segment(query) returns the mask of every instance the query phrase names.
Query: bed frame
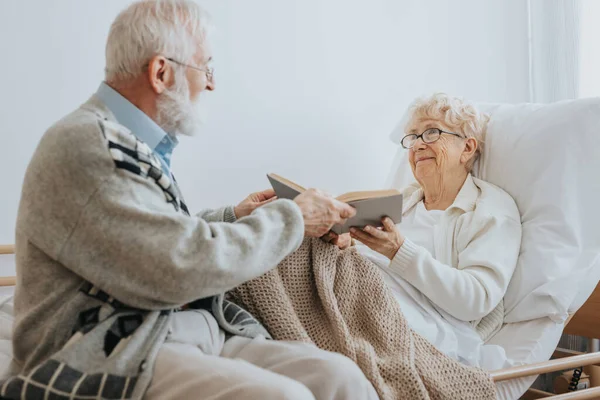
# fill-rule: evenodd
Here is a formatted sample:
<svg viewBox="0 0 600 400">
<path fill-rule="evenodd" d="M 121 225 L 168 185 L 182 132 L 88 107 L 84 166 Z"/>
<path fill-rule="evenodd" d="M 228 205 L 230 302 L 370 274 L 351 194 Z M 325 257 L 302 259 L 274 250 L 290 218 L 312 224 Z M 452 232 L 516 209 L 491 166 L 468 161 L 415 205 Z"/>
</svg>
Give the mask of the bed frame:
<svg viewBox="0 0 600 400">
<path fill-rule="evenodd" d="M 491 375 L 495 382 L 552 372 L 568 370 L 583 366 L 585 371 L 590 377 L 590 388 L 564 394 L 558 395 L 534 389 L 530 389 L 520 398 L 524 400 L 547 398 L 558 400 L 574 399 L 578 400 L 587 399 L 600 399 L 600 352 L 585 353 L 557 348 L 549 361 L 515 367 L 491 372 Z M 600 338 L 600 282 L 592 294 L 578 311 L 570 316 L 562 333 L 594 339 Z"/>
<path fill-rule="evenodd" d="M 520 398 L 524 400 L 547 398 L 551 398 L 555 400 L 569 400 L 600 399 L 600 352 L 584 353 L 558 348 L 553 355 L 553 359 L 545 362 L 514 367 L 491 372 L 491 376 L 495 382 L 503 381 L 552 372 L 567 370 L 583 366 L 585 371 L 590 377 L 590 388 L 564 394 L 558 395 L 534 389 L 530 389 Z M 567 320 L 564 333 L 580 336 L 592 339 L 600 338 L 600 283 L 582 307 Z M 16 277 L 0 277 L 0 286 L 16 286 Z M 0 245 L 0 254 L 14 254 L 14 245 Z"/>
<path fill-rule="evenodd" d="M 4 277 L 0 276 L 0 287 L 7 286 L 12 286 L 16 285 L 16 277 L 12 276 L 13 277 Z M 14 254 L 14 245 L 0 245 L 0 255 L 13 254 Z"/>
</svg>

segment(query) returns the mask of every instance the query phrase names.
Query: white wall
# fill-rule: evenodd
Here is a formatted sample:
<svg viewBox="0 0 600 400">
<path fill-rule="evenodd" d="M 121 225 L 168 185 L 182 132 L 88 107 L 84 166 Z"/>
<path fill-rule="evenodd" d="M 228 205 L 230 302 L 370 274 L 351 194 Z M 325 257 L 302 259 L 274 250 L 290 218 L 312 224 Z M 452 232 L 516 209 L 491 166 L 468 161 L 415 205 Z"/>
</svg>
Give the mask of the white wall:
<svg viewBox="0 0 600 400">
<path fill-rule="evenodd" d="M 580 56 L 580 82 L 579 91 L 580 97 L 587 97 L 600 96 L 600 74 L 597 72 L 600 71 L 600 47 L 598 39 L 600 36 L 600 26 L 598 26 L 598 20 L 600 17 L 600 3 L 596 0 L 581 0 L 581 5 L 582 11 L 581 15 Z"/>
<path fill-rule="evenodd" d="M 499 102 L 527 101 L 528 91 L 527 23 L 526 2 L 519 0 L 209 0 L 201 1 L 213 16 L 218 29 L 213 42 L 216 61 L 217 90 L 211 94 L 211 117 L 202 136 L 183 139 L 175 155 L 174 169 L 192 210 L 236 202 L 252 191 L 268 187 L 265 172 L 277 172 L 307 186 L 317 186 L 334 193 L 382 187 L 395 150 L 387 138 L 408 103 L 417 95 L 434 91 L 445 91 L 472 99 Z M 0 197 L 0 243 L 13 243 L 14 223 L 24 171 L 39 138 L 50 124 L 82 103 L 94 92 L 103 76 L 104 42 L 111 21 L 128 0 L 83 1 L 79 0 L 5 1 L 0 4 L 1 61 L 0 122 L 0 170 L 3 176 Z"/>
</svg>

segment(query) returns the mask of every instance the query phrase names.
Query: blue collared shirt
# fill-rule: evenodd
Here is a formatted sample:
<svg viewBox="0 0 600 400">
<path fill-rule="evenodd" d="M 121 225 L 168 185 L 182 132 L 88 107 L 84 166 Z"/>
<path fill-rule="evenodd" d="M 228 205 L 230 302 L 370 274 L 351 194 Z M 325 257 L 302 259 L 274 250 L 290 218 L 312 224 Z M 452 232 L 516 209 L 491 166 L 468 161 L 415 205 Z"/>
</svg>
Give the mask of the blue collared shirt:
<svg viewBox="0 0 600 400">
<path fill-rule="evenodd" d="M 151 148 L 161 161 L 163 169 L 167 176 L 171 176 L 170 169 L 170 164 L 172 153 L 178 142 L 176 138 L 169 135 L 148 116 L 119 93 L 104 82 L 102 82 L 96 93 L 114 115 L 118 123 L 126 127 L 139 139 L 144 142 Z"/>
</svg>

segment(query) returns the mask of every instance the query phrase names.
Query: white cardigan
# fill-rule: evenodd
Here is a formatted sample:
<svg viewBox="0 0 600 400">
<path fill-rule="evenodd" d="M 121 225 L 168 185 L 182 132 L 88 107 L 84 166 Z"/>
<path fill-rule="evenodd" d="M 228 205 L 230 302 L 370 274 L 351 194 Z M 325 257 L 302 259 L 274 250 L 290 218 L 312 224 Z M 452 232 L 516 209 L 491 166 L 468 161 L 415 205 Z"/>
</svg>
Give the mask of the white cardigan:
<svg viewBox="0 0 600 400">
<path fill-rule="evenodd" d="M 434 228 L 434 246 L 437 260 L 425 249 L 406 239 L 389 266 L 396 273 L 428 297 L 433 303 L 459 320 L 470 321 L 485 341 L 501 328 L 504 317 L 503 298 L 515 268 L 520 249 L 521 233 L 520 215 L 512 197 L 496 186 L 473 177 L 469 174 L 454 202 L 444 213 L 439 222 Z M 423 200 L 423 190 L 416 183 L 404 190 L 404 214 Z"/>
</svg>

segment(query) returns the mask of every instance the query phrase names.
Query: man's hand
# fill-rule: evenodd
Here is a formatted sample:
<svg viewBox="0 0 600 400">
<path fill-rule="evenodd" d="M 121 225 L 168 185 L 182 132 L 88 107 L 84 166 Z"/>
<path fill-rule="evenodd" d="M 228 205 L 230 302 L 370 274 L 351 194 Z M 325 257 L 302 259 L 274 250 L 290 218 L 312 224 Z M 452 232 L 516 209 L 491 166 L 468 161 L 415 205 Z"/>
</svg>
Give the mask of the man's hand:
<svg viewBox="0 0 600 400">
<path fill-rule="evenodd" d="M 392 260 L 404 242 L 405 238 L 399 231 L 389 217 L 382 218 L 383 228 L 376 228 L 372 226 L 366 226 L 363 230 L 356 228 L 351 228 L 351 237 L 361 242 L 371 249 L 383 255 Z"/>
<path fill-rule="evenodd" d="M 349 233 L 339 235 L 331 231 L 320 238 L 327 243 L 332 244 L 338 246 L 342 250 L 346 249 L 352 245 L 352 239 Z"/>
<path fill-rule="evenodd" d="M 259 207 L 269 203 L 277 199 L 277 198 L 273 189 L 269 189 L 264 191 L 252 193 L 238 205 L 234 208 L 234 212 L 237 219 L 250 215 L 255 209 Z"/>
<path fill-rule="evenodd" d="M 355 215 L 356 211 L 354 208 L 345 203 L 341 202 L 322 192 L 314 189 L 309 189 L 296 197 L 294 200 L 301 209 L 304 221 L 305 231 L 305 236 L 312 237 L 321 237 L 330 231 L 331 227 L 336 224 L 342 224 L 349 218 Z"/>
</svg>

